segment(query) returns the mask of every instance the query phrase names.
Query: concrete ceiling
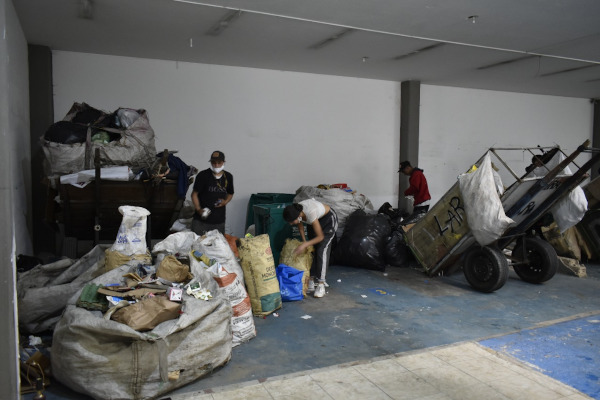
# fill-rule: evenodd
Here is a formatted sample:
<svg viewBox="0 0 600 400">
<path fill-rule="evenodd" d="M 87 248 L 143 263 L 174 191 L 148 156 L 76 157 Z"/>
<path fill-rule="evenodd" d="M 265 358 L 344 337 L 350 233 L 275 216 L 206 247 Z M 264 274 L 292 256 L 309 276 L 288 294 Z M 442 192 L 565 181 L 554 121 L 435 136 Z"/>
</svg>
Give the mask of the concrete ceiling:
<svg viewBox="0 0 600 400">
<path fill-rule="evenodd" d="M 302 72 L 395 81 L 418 80 L 425 84 L 586 98 L 600 98 L 600 0 L 207 0 L 203 2 L 194 0 L 12 0 L 28 42 L 57 50 Z"/>
</svg>

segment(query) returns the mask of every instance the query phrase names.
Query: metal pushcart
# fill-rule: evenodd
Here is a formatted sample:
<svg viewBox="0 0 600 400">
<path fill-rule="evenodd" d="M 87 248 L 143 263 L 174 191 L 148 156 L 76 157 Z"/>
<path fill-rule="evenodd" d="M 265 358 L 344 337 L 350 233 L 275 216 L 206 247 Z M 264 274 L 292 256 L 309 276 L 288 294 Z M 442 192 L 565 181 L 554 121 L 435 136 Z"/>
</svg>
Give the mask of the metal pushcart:
<svg viewBox="0 0 600 400">
<path fill-rule="evenodd" d="M 489 148 L 491 153 L 499 163 L 496 168 L 516 180 L 499 196 L 505 213 L 515 223 L 494 242 L 485 246 L 478 245 L 469 227 L 458 182 L 454 184 L 426 215 L 413 225 L 405 228 L 405 242 L 429 276 L 441 275 L 460 260 L 466 279 L 473 288 L 482 292 L 492 292 L 501 288 L 507 282 L 510 264 L 521 279 L 531 283 L 542 283 L 552 278 L 558 267 L 558 258 L 553 247 L 535 233 L 534 227 L 550 209 L 583 181 L 591 167 L 600 160 L 600 151 L 589 147 L 588 140 L 569 155 L 563 153 L 559 146 L 522 148 Z M 532 176 L 529 166 L 524 175 L 518 176 L 500 155 L 505 151 L 530 153 L 546 170 L 544 176 Z M 544 166 L 549 156 L 559 152 L 564 156 L 564 160 L 553 168 Z M 585 153 L 591 153 L 591 157 L 579 167 L 576 158 Z M 570 176 L 563 173 L 566 167 L 575 171 Z M 538 156 L 533 152 L 542 150 L 544 154 Z M 483 157 L 474 165 L 479 165 Z"/>
</svg>

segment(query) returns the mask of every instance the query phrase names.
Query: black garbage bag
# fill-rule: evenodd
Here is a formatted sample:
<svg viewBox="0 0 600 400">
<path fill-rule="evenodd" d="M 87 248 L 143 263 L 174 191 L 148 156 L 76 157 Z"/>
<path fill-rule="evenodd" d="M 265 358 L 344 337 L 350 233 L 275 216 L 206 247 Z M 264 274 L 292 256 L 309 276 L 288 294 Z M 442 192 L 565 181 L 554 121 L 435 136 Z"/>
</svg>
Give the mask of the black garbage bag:
<svg viewBox="0 0 600 400">
<path fill-rule="evenodd" d="M 84 143 L 86 140 L 88 127 L 68 121 L 58 121 L 50 126 L 46 132 L 44 138 L 49 141 L 57 143 L 66 144 Z"/>
<path fill-rule="evenodd" d="M 103 111 L 94 108 L 90 106 L 83 102 L 81 109 L 75 113 L 72 119 L 72 122 L 85 125 L 92 124 L 101 119 L 105 114 Z"/>
<path fill-rule="evenodd" d="M 68 121 L 58 121 L 50 126 L 44 135 L 44 139 L 49 140 L 47 141 L 68 145 L 86 142 L 87 136 L 88 126 Z M 103 132 L 100 128 L 92 127 L 91 130 L 91 137 L 94 141 L 94 135 L 102 131 L 107 137 L 107 143 L 121 138 L 121 134 L 110 132 Z"/>
<path fill-rule="evenodd" d="M 394 209 L 389 202 L 385 202 L 378 210 L 378 213 L 388 215 L 390 218 L 392 231 L 397 231 L 395 230 L 400 229 L 403 224 L 403 220 L 409 216 L 409 213 L 400 209 Z"/>
<path fill-rule="evenodd" d="M 17 266 L 17 272 L 24 272 L 29 270 L 37 266 L 43 264 L 40 258 L 33 256 L 19 254 L 17 257 L 16 268 Z"/>
<path fill-rule="evenodd" d="M 399 230 L 397 230 L 392 232 L 388 239 L 386 243 L 385 250 L 385 259 L 387 264 L 391 266 L 400 267 L 404 267 L 408 266 L 411 259 L 412 255 L 410 248 L 406 244 L 402 232 Z"/>
<path fill-rule="evenodd" d="M 400 226 L 404 226 L 417 223 L 419 221 L 424 218 L 427 213 L 425 212 L 418 212 L 410 215 L 401 221 Z"/>
<path fill-rule="evenodd" d="M 389 218 L 394 218 L 398 215 L 398 210 L 394 209 L 389 202 L 385 202 L 378 210 L 378 213 L 386 214 L 387 215 L 391 217 Z"/>
<path fill-rule="evenodd" d="M 83 125 L 90 125 L 96 128 L 120 128 L 117 124 L 117 112 L 108 113 L 90 106 L 84 102 L 74 109 L 72 109 L 72 113 L 70 113 L 72 117 L 70 120 L 71 122 Z M 112 140 L 116 140 L 120 139 L 120 134 L 118 138 Z"/>
<path fill-rule="evenodd" d="M 391 232 L 390 221 L 389 215 L 381 214 L 367 214 L 362 210 L 357 210 L 348 216 L 342 236 L 336 246 L 333 259 L 336 264 L 375 270 L 384 271 L 386 266 L 385 253 L 385 247 L 387 239 Z"/>
</svg>

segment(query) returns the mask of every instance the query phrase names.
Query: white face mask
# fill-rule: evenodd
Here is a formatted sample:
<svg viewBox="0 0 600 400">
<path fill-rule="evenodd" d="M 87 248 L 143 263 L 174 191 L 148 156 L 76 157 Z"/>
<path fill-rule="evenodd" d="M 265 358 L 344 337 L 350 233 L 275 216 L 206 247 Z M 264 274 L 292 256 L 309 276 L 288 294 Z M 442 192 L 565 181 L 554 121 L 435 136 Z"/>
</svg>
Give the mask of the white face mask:
<svg viewBox="0 0 600 400">
<path fill-rule="evenodd" d="M 212 166 L 210 167 L 213 172 L 213 173 L 217 174 L 221 173 L 224 169 L 224 166 L 218 167 L 214 167 Z"/>
<path fill-rule="evenodd" d="M 300 223 L 302 223 L 302 217 L 299 217 L 297 222 Z"/>
</svg>

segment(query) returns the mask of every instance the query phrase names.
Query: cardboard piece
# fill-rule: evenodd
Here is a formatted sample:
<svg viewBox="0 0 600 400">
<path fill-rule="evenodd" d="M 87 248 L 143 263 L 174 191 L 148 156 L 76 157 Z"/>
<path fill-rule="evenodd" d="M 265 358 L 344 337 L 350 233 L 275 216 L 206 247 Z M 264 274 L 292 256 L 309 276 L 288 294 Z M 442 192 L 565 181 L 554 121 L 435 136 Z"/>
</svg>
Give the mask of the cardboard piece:
<svg viewBox="0 0 600 400">
<path fill-rule="evenodd" d="M 106 296 L 123 297 L 141 299 L 145 296 L 150 293 L 156 294 L 165 293 L 167 290 L 160 289 L 142 288 L 130 290 L 125 292 L 121 291 L 115 291 L 105 288 L 99 288 L 98 293 Z"/>
<path fill-rule="evenodd" d="M 189 266 L 185 265 L 178 260 L 174 255 L 167 255 L 161 262 L 156 272 L 156 277 L 162 278 L 171 282 L 186 282 L 190 281 L 193 277 L 189 270 Z"/>
<path fill-rule="evenodd" d="M 154 329 L 156 326 L 165 321 L 178 318 L 181 310 L 181 304 L 173 302 L 162 296 L 154 296 L 142 300 L 136 303 L 120 309 L 113 313 L 111 317 L 112 320 L 125 324 L 137 331 L 146 331 Z"/>
</svg>

